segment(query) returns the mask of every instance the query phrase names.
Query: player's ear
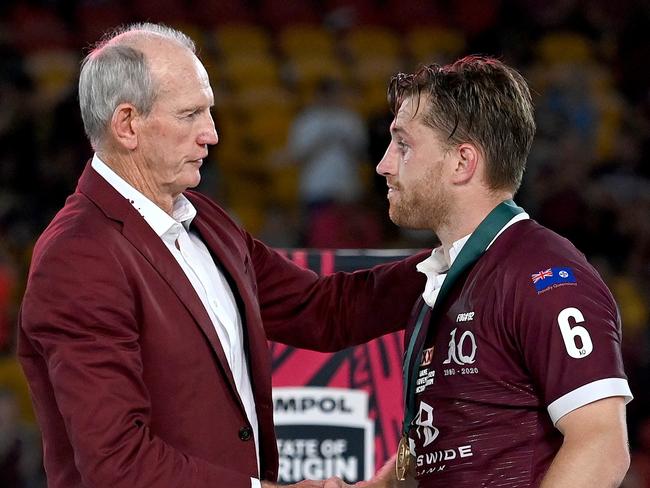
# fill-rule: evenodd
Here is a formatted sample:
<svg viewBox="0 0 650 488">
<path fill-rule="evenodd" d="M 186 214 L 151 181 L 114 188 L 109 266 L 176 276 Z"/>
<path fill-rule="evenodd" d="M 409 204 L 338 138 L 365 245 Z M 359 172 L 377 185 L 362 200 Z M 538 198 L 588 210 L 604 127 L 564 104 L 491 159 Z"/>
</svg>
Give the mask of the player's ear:
<svg viewBox="0 0 650 488">
<path fill-rule="evenodd" d="M 479 162 L 480 154 L 476 146 L 470 143 L 461 143 L 456 149 L 456 163 L 453 175 L 453 183 L 460 185 L 469 183 L 476 174 Z"/>
</svg>

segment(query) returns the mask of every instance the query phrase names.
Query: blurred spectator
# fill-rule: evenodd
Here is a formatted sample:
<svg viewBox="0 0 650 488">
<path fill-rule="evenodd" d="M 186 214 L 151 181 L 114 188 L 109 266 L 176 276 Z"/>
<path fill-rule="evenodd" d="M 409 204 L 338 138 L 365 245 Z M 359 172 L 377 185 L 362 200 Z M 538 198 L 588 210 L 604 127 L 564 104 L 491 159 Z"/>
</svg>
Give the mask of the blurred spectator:
<svg viewBox="0 0 650 488">
<path fill-rule="evenodd" d="M 323 205 L 333 202 L 348 202 L 360 200 L 362 189 L 358 174 L 360 162 L 367 159 L 367 139 L 365 123 L 358 114 L 346 107 L 344 88 L 339 82 L 331 79 L 324 79 L 319 83 L 313 104 L 305 108 L 297 117 L 290 131 L 288 139 L 288 151 L 293 160 L 301 165 L 300 186 L 300 195 L 303 203 L 309 207 Z"/>
<path fill-rule="evenodd" d="M 289 158 L 300 166 L 299 188 L 300 202 L 306 212 L 306 242 L 314 244 L 313 235 L 327 235 L 330 227 L 326 222 L 330 218 L 321 218 L 320 215 L 335 209 L 335 213 L 340 213 L 339 206 L 345 205 L 348 212 L 357 212 L 355 204 L 360 202 L 364 195 L 363 183 L 360 176 L 360 164 L 367 160 L 367 131 L 364 121 L 358 114 L 347 107 L 345 103 L 345 88 L 339 81 L 331 79 L 323 79 L 318 86 L 313 104 L 305 108 L 296 118 L 289 133 L 287 144 Z M 356 239 L 361 246 L 367 246 L 362 239 Z M 336 245 L 336 240 L 329 239 L 329 245 Z M 319 228 L 322 224 L 326 228 Z"/>
</svg>

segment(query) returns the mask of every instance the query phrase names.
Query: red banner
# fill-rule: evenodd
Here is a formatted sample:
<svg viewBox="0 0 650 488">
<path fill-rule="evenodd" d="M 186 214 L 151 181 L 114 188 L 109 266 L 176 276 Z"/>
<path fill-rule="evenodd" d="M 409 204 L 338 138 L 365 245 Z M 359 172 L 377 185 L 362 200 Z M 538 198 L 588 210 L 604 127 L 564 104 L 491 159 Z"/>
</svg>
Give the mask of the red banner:
<svg viewBox="0 0 650 488">
<path fill-rule="evenodd" d="M 400 435 L 403 409 L 402 400 L 402 363 L 403 349 L 402 332 L 382 337 L 369 343 L 335 353 L 327 354 L 301 350 L 277 343 L 270 343 L 273 365 L 273 377 L 275 409 L 281 460 L 280 481 L 295 482 L 301 477 L 340 476 L 350 483 L 366 478 L 382 465 L 395 452 Z M 358 453 L 350 448 L 339 456 L 323 459 L 311 459 L 306 453 L 299 458 L 290 455 L 298 453 L 298 447 L 311 446 L 314 455 L 332 451 L 329 443 L 337 441 L 341 446 L 357 442 L 349 439 L 327 439 L 327 432 L 335 425 L 356 425 L 356 420 L 350 420 L 351 408 L 347 404 L 346 389 L 367 393 L 367 415 L 374 425 L 374 439 L 368 439 L 370 454 L 363 456 L 363 447 L 357 445 Z M 339 271 L 351 271 L 398 259 L 410 255 L 412 251 L 313 251 L 295 250 L 285 252 L 294 262 L 324 275 Z M 282 434 L 292 414 L 296 415 L 295 425 L 300 425 L 304 430 L 322 420 L 324 430 L 321 439 L 294 439 L 300 429 L 291 430 L 292 441 L 288 441 Z M 284 395 L 282 387 L 306 387 L 303 393 L 296 396 L 292 389 L 290 395 Z M 310 396 L 310 387 L 332 388 L 332 396 L 323 396 L 323 390 L 314 389 L 315 395 Z M 365 468 L 356 465 L 362 457 L 366 463 L 374 457 L 374 465 Z M 355 465 L 362 474 L 357 479 L 351 474 Z M 311 418 L 307 415 L 310 408 L 314 414 Z M 278 423 L 278 415 L 283 421 Z M 286 470 L 283 477 L 283 465 Z"/>
</svg>

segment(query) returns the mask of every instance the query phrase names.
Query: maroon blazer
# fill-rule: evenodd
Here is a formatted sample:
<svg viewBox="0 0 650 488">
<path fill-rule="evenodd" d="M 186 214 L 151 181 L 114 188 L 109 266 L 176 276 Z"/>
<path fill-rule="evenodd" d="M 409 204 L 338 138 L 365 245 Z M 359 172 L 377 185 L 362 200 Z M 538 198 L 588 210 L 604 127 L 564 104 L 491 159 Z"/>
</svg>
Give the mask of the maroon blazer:
<svg viewBox="0 0 650 488">
<path fill-rule="evenodd" d="M 88 165 L 75 190 L 36 244 L 21 312 L 18 355 L 27 377 L 43 437 L 45 467 L 50 488 L 100 487 L 121 488 L 153 487 L 166 488 L 250 487 L 250 477 L 258 477 L 256 455 L 247 418 L 214 327 L 192 286 L 165 245 L 134 208 Z M 260 478 L 276 480 L 278 461 L 272 418 L 271 370 L 266 338 L 301 347 L 324 351 L 337 350 L 404 327 L 413 302 L 424 286 L 424 277 L 413 268 L 422 255 L 364 272 L 336 274 L 323 278 L 292 263 L 242 230 L 216 204 L 195 192 L 185 194 L 198 210 L 193 224 L 230 283 L 242 317 L 246 350 L 259 423 Z"/>
</svg>

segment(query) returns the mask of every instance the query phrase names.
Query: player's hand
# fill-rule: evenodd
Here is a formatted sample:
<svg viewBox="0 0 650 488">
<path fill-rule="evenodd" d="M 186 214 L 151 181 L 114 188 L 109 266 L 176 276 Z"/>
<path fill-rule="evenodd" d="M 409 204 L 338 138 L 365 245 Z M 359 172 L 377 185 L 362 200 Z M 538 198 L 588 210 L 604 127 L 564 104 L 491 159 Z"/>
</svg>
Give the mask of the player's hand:
<svg viewBox="0 0 650 488">
<path fill-rule="evenodd" d="M 354 485 L 350 485 L 346 483 L 341 479 L 337 477 L 333 477 L 324 481 L 324 483 L 323 488 L 344 488 L 351 487 Z"/>
<path fill-rule="evenodd" d="M 266 481 L 262 481 L 261 484 L 262 488 L 323 488 L 324 484 L 324 481 L 318 480 L 304 480 L 298 483 L 289 485 L 280 485 L 272 483 Z M 331 487 L 336 488 L 336 484 Z"/>
<path fill-rule="evenodd" d="M 373 479 L 369 481 L 361 481 L 356 483 L 352 485 L 348 484 L 341 479 L 336 477 L 328 478 L 324 483 L 323 488 L 384 488 L 386 485 L 384 480 Z"/>
</svg>

